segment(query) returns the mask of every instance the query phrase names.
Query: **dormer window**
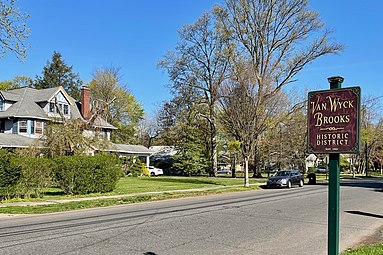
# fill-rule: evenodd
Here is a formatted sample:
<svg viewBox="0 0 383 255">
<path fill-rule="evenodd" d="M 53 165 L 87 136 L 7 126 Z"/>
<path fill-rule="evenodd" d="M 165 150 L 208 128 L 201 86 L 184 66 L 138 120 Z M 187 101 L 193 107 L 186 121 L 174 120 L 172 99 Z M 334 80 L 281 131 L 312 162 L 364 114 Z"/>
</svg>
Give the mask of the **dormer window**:
<svg viewBox="0 0 383 255">
<path fill-rule="evenodd" d="M 56 105 L 54 102 L 50 102 L 49 105 L 49 112 L 52 113 L 59 113 L 60 111 L 65 115 L 69 115 L 69 105 L 64 103 L 59 103 L 57 108 Z"/>
<path fill-rule="evenodd" d="M 64 115 L 68 115 L 69 113 L 69 109 L 68 105 L 64 105 L 64 110 L 63 108 L 64 114 Z"/>
<path fill-rule="evenodd" d="M 52 101 L 49 105 L 49 112 L 54 113 L 55 111 L 55 105 Z"/>
</svg>

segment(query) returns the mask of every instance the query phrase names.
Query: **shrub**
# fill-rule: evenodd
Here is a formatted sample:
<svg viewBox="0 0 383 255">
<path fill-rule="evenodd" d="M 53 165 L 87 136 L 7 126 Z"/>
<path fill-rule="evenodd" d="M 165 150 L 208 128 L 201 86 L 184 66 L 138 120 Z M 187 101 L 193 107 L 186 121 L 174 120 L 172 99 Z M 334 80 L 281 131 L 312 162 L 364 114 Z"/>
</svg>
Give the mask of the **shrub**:
<svg viewBox="0 0 383 255">
<path fill-rule="evenodd" d="M 15 186 L 15 195 L 17 196 L 28 197 L 32 196 L 36 197 L 40 197 L 43 189 L 48 187 L 52 181 L 51 160 L 44 158 L 15 158 L 11 160 L 11 165 L 14 169 L 18 169 L 20 176 Z"/>
<path fill-rule="evenodd" d="M 132 176 L 136 176 L 134 177 L 145 175 L 145 176 L 149 176 L 149 172 L 144 163 L 142 163 L 138 158 L 134 163 L 130 170 L 130 174 L 132 174 Z"/>
<path fill-rule="evenodd" d="M 66 156 L 55 158 L 54 176 L 65 194 L 84 194 L 100 192 L 108 192 L 114 189 L 119 178 L 123 176 L 123 172 L 121 166 L 117 157 L 110 154 L 101 154 L 94 156 Z"/>
<path fill-rule="evenodd" d="M 150 176 L 149 171 L 149 169 L 145 166 L 147 165 L 143 163 L 141 164 L 142 174 L 145 176 Z"/>
<path fill-rule="evenodd" d="M 3 198 L 9 198 L 13 197 L 15 190 L 15 186 L 20 177 L 20 170 L 16 167 L 10 164 L 13 157 L 14 159 L 14 155 L 6 150 L 2 149 L 0 149 L 0 197 Z"/>
<path fill-rule="evenodd" d="M 316 167 L 309 167 L 308 169 L 308 173 L 316 173 Z"/>
<path fill-rule="evenodd" d="M 52 176 L 50 160 L 42 158 L 17 158 L 14 154 L 4 150 L 0 150 L 0 197 L 8 199 L 15 197 L 28 197 L 32 196 L 39 197 L 43 189 L 51 184 Z"/>
<path fill-rule="evenodd" d="M 131 169 L 134 163 L 134 157 L 132 156 L 125 156 L 120 158 L 123 170 L 126 175 L 128 175 L 131 171 Z"/>
</svg>

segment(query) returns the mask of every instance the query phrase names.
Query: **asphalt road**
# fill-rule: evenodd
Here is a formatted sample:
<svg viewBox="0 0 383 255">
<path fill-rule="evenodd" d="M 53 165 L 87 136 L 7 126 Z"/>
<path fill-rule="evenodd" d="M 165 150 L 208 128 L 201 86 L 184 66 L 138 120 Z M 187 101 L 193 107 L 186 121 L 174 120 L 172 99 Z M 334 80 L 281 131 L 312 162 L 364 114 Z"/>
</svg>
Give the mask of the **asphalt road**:
<svg viewBox="0 0 383 255">
<path fill-rule="evenodd" d="M 71 212 L 29 216 L 18 216 L 0 219 L 0 254 L 29 254 L 93 254 L 143 254 L 147 255 L 212 254 L 256 254 L 269 255 L 282 254 L 286 255 L 313 254 L 318 255 L 327 253 L 327 185 L 307 186 L 301 188 L 265 190 L 171 200 L 84 210 Z M 341 184 L 341 219 L 340 248 L 344 249 L 354 245 L 373 233 L 383 225 L 383 194 L 380 190 L 382 184 L 375 181 L 363 181 Z"/>
</svg>

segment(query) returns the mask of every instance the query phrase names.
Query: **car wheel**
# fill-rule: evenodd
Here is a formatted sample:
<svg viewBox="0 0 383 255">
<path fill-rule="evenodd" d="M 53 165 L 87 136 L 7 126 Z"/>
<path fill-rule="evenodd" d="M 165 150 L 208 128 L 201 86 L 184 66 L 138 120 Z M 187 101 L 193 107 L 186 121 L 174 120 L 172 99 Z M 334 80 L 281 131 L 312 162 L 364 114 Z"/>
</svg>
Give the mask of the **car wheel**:
<svg viewBox="0 0 383 255">
<path fill-rule="evenodd" d="M 153 172 L 150 173 L 151 176 L 155 176 L 155 173 Z"/>
<path fill-rule="evenodd" d="M 304 185 L 304 181 L 302 180 L 300 180 L 299 187 L 303 187 Z"/>
<path fill-rule="evenodd" d="M 288 181 L 287 186 L 287 188 L 291 188 L 292 186 L 292 185 L 291 181 Z"/>
</svg>

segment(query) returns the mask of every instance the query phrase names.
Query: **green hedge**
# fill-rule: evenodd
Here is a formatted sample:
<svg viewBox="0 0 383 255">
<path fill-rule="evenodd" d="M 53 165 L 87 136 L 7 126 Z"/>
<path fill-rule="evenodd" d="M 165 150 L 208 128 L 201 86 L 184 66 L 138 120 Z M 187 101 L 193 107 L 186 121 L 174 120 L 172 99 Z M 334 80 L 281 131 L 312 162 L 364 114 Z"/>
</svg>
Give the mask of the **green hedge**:
<svg viewBox="0 0 383 255">
<path fill-rule="evenodd" d="M 1 198 L 11 198 L 15 192 L 15 186 L 20 177 L 20 170 L 12 165 L 11 166 L 11 161 L 14 157 L 14 155 L 3 149 L 0 149 L 0 194 Z"/>
<path fill-rule="evenodd" d="M 58 157 L 53 159 L 41 158 L 17 158 L 13 153 L 0 149 L 0 199 L 8 199 L 18 197 L 24 198 L 27 197 L 40 197 L 44 189 L 50 186 L 54 182 L 59 184 L 64 193 L 73 195 L 78 194 L 99 193 L 112 191 L 115 187 L 118 180 L 124 175 L 121 166 L 119 159 L 115 156 L 110 154 L 91 156 L 70 156 Z"/>
<path fill-rule="evenodd" d="M 11 165 L 19 171 L 20 177 L 16 183 L 15 188 L 14 195 L 18 197 L 40 197 L 43 190 L 51 185 L 52 181 L 52 170 L 51 172 L 52 165 L 52 161 L 46 158 L 15 158 L 11 160 Z"/>
<path fill-rule="evenodd" d="M 55 179 L 59 184 L 61 188 L 65 193 L 74 195 L 79 194 L 97 193 L 108 192 L 114 189 L 119 178 L 123 176 L 123 172 L 121 166 L 117 157 L 109 154 L 104 155 L 88 156 L 69 156 L 59 157 L 54 159 L 55 165 L 53 169 L 54 173 Z"/>
</svg>

